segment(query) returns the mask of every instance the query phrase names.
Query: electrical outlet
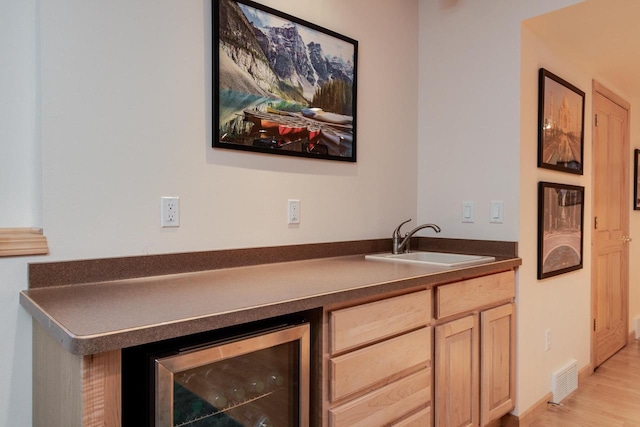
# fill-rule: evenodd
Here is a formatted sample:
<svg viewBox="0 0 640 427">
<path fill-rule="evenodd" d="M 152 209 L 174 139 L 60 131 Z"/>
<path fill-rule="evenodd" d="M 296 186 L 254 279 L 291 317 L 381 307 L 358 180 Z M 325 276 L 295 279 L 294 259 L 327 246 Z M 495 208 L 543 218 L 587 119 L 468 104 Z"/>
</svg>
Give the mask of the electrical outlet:
<svg viewBox="0 0 640 427">
<path fill-rule="evenodd" d="M 288 224 L 300 224 L 300 200 L 288 199 Z"/>
<path fill-rule="evenodd" d="M 180 223 L 180 218 L 179 197 L 161 197 L 161 227 L 179 227 Z"/>
<path fill-rule="evenodd" d="M 545 351 L 549 351 L 551 348 L 551 331 L 552 330 L 548 329 L 545 332 Z"/>
</svg>

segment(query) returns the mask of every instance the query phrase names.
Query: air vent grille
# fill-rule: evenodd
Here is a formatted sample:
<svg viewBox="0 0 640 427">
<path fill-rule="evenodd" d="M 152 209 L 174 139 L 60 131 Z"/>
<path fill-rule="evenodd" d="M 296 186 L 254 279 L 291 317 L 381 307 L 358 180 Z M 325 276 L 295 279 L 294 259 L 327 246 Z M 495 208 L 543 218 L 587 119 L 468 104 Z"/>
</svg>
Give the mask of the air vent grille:
<svg viewBox="0 0 640 427">
<path fill-rule="evenodd" d="M 565 366 L 552 374 L 552 383 L 553 403 L 559 403 L 570 394 L 578 388 L 578 377 L 577 360 L 573 359 Z"/>
</svg>

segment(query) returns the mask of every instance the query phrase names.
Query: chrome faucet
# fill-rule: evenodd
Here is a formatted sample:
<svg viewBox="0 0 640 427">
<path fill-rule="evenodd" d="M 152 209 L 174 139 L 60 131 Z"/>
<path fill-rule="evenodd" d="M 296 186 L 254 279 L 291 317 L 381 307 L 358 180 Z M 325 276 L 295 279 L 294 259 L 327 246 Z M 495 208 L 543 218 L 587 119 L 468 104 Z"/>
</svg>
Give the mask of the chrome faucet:
<svg viewBox="0 0 640 427">
<path fill-rule="evenodd" d="M 392 235 L 392 240 L 393 246 L 392 253 L 395 254 L 405 253 L 409 252 L 410 244 L 410 240 L 413 235 L 420 230 L 427 228 L 432 228 L 437 234 L 441 231 L 440 227 L 434 224 L 424 224 L 419 226 L 402 236 L 400 232 L 401 227 L 412 220 L 410 219 L 401 223 L 394 231 Z"/>
</svg>

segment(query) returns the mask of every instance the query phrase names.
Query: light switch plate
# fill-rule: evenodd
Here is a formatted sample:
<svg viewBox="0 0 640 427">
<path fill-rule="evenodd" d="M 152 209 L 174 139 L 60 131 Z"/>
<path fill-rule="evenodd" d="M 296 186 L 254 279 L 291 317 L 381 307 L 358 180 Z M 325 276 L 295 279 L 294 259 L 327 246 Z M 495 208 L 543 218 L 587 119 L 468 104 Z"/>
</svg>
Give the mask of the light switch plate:
<svg viewBox="0 0 640 427">
<path fill-rule="evenodd" d="M 490 201 L 490 223 L 503 223 L 504 219 L 504 205 L 503 201 Z"/>
<path fill-rule="evenodd" d="M 463 201 L 462 206 L 462 222 L 465 223 L 473 223 L 474 221 L 474 202 L 472 201 Z"/>
</svg>

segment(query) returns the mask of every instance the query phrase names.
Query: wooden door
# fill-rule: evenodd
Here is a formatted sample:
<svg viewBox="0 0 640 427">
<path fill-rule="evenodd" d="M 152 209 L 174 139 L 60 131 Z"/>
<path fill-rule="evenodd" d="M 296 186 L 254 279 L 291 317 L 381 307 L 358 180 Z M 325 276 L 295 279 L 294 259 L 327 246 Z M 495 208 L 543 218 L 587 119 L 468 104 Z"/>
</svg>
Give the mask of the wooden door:
<svg viewBox="0 0 640 427">
<path fill-rule="evenodd" d="M 626 344 L 628 335 L 628 295 L 629 255 L 628 251 L 629 209 L 629 104 L 594 81 L 593 163 L 593 210 L 592 257 L 592 311 L 593 315 L 592 354 L 592 363 L 595 368 L 614 354 Z"/>
<path fill-rule="evenodd" d="M 436 327 L 435 376 L 435 427 L 458 427 L 477 426 L 479 422 L 479 327 L 478 315 L 474 314 Z"/>
<path fill-rule="evenodd" d="M 515 406 L 515 304 L 511 303 L 485 311 L 481 313 L 481 386 L 480 390 L 481 426 L 484 426 L 510 412 Z"/>
</svg>

